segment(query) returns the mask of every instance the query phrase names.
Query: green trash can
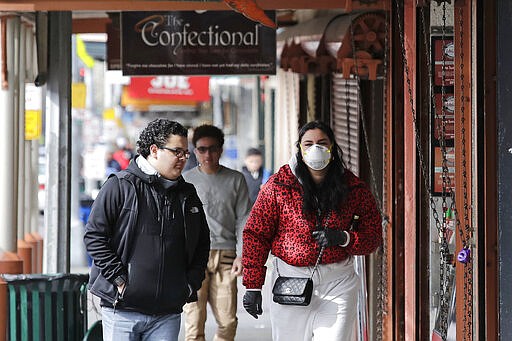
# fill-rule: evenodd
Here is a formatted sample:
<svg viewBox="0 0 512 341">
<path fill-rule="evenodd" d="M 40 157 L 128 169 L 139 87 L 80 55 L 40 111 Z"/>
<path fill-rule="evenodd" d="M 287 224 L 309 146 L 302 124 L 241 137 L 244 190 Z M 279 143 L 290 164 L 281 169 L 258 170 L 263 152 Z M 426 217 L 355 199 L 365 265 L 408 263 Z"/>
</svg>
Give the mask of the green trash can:
<svg viewBox="0 0 512 341">
<path fill-rule="evenodd" d="M 102 326 L 102 322 L 103 321 L 99 320 L 95 322 L 94 322 L 87 332 L 86 333 L 82 341 L 102 341 L 103 339 Z"/>
<path fill-rule="evenodd" d="M 1 277 L 7 282 L 8 292 L 8 340 L 15 341 L 49 340 L 56 341 L 65 341 L 82 340 L 87 330 L 87 291 L 86 287 L 88 280 L 88 274 L 65 274 L 45 275 L 41 274 L 19 275 L 12 275 L 2 274 Z"/>
</svg>

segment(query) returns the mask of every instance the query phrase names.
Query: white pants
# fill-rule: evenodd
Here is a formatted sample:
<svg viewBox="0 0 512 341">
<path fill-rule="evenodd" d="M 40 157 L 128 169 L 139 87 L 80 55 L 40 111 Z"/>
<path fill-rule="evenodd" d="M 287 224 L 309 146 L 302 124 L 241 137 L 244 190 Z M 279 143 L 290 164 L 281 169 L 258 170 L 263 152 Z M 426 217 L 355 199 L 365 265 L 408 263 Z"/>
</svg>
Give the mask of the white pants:
<svg viewBox="0 0 512 341">
<path fill-rule="evenodd" d="M 354 269 L 353 260 L 351 259 L 340 263 L 319 265 L 313 277 L 313 295 L 309 306 L 292 306 L 282 305 L 272 302 L 270 309 L 272 332 L 272 337 L 274 341 L 302 340 L 307 341 L 355 341 L 355 331 L 357 316 L 357 295 L 360 283 L 359 278 Z M 272 286 L 277 276 L 276 265 L 281 276 L 298 277 L 309 277 L 313 267 L 297 267 L 289 265 L 276 256 L 272 276 Z"/>
</svg>

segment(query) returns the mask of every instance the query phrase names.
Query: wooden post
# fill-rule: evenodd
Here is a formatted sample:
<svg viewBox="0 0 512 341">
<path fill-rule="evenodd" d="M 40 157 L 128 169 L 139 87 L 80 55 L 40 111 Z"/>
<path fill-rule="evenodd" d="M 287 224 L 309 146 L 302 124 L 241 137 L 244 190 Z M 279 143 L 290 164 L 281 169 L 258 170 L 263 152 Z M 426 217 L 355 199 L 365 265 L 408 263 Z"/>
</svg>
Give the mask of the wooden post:
<svg viewBox="0 0 512 341">
<path fill-rule="evenodd" d="M 31 232 L 33 233 L 29 233 L 25 234 L 25 241 L 34 246 L 33 268 L 33 273 L 42 273 L 43 253 L 43 240 L 39 233 L 35 232 Z"/>
<path fill-rule="evenodd" d="M 0 273 L 7 274 L 21 274 L 23 270 L 23 261 L 19 258 L 17 254 L 10 252 L 3 252 L 0 256 Z M 7 299 L 7 284 L 0 276 L 0 341 L 6 341 L 7 331 L 8 312 Z"/>
<path fill-rule="evenodd" d="M 414 124 L 411 113 L 416 110 L 416 95 L 417 91 L 416 84 L 417 73 L 416 56 L 417 47 L 416 16 L 416 2 L 411 0 L 404 0 L 403 24 L 405 51 L 409 71 L 408 75 L 404 75 L 404 92 L 408 91 L 409 85 L 413 93 L 405 95 L 403 116 L 404 128 L 403 136 L 404 140 L 404 167 L 403 171 L 404 191 L 404 282 L 404 323 L 404 340 L 417 340 L 418 320 L 418 293 L 417 250 L 418 241 L 417 230 L 418 223 L 416 214 L 417 210 L 417 196 L 416 149 L 414 130 Z"/>
<path fill-rule="evenodd" d="M 472 171 L 473 167 L 472 156 L 472 99 L 472 40 L 471 1 L 464 1 L 456 0 L 454 6 L 455 80 L 455 137 L 456 201 L 456 206 L 460 223 L 458 227 L 463 230 L 465 239 L 470 237 L 471 251 L 468 263 L 458 262 L 456 266 L 456 341 L 469 341 L 479 339 L 474 337 L 478 334 L 478 284 L 474 275 L 477 270 L 477 248 L 474 239 L 468 235 L 473 229 L 472 196 L 473 180 Z M 456 255 L 465 246 L 460 234 L 456 234 Z"/>
<path fill-rule="evenodd" d="M 23 273 L 25 274 L 29 274 L 33 273 L 33 261 L 34 247 L 30 244 L 24 240 L 18 240 L 17 244 L 18 248 L 17 250 L 18 255 L 23 262 Z"/>
</svg>

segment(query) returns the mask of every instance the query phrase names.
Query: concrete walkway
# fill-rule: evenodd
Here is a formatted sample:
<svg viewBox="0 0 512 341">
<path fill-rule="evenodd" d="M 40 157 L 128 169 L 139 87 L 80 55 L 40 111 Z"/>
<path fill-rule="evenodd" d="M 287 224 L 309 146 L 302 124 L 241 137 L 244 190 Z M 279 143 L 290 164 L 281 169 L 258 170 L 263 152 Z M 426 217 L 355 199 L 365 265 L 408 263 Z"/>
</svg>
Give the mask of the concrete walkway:
<svg viewBox="0 0 512 341">
<path fill-rule="evenodd" d="M 238 320 L 238 326 L 235 341 L 271 341 L 271 329 L 269 309 L 271 297 L 270 294 L 271 288 L 267 283 L 265 286 L 263 292 L 263 314 L 257 319 L 255 319 L 244 310 L 242 300 L 246 288 L 241 283 L 241 276 L 238 279 L 238 310 L 237 314 Z M 205 327 L 205 333 L 207 341 L 213 340 L 217 325 L 216 324 L 215 319 L 208 305 L 208 310 L 207 319 Z M 184 317 L 182 317 L 182 324 L 179 341 L 184 341 Z"/>
</svg>

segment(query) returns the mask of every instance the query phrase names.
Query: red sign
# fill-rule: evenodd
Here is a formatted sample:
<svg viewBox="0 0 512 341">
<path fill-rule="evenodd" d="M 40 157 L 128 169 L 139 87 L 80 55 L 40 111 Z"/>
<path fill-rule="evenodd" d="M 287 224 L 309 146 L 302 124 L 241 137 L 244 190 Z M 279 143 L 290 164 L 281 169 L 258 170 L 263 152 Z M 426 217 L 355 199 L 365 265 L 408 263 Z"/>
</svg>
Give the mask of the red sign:
<svg viewBox="0 0 512 341">
<path fill-rule="evenodd" d="M 129 96 L 133 98 L 144 99 L 178 100 L 201 101 L 206 101 L 210 100 L 209 85 L 209 76 L 196 76 L 192 77 L 182 76 L 157 76 L 155 77 L 132 77 L 128 89 Z"/>
<path fill-rule="evenodd" d="M 435 110 L 436 114 L 434 118 L 434 135 L 435 139 L 439 139 L 442 134 L 443 127 L 444 129 L 444 139 L 454 139 L 455 133 L 455 99 L 454 94 L 449 93 L 445 93 L 444 104 L 442 100 L 443 94 L 435 93 Z M 444 121 L 444 128 L 443 126 L 443 120 Z"/>
<path fill-rule="evenodd" d="M 453 38 L 444 39 L 444 40 L 438 37 L 433 37 L 434 57 L 434 85 L 439 86 L 453 86 L 455 82 L 454 83 L 455 73 L 455 64 L 454 60 L 455 54 L 455 48 Z M 444 70 L 444 76 L 442 75 Z"/>
<path fill-rule="evenodd" d="M 443 187 L 446 187 L 445 190 L 451 189 L 453 192 L 455 189 L 455 147 L 445 147 L 445 155 L 443 155 L 441 147 L 434 147 L 434 155 L 434 192 L 440 195 L 443 191 Z M 444 186 L 443 183 L 443 166 L 446 168 L 447 172 L 446 176 L 447 176 L 444 180 Z M 443 162 L 445 162 L 444 166 Z"/>
</svg>

